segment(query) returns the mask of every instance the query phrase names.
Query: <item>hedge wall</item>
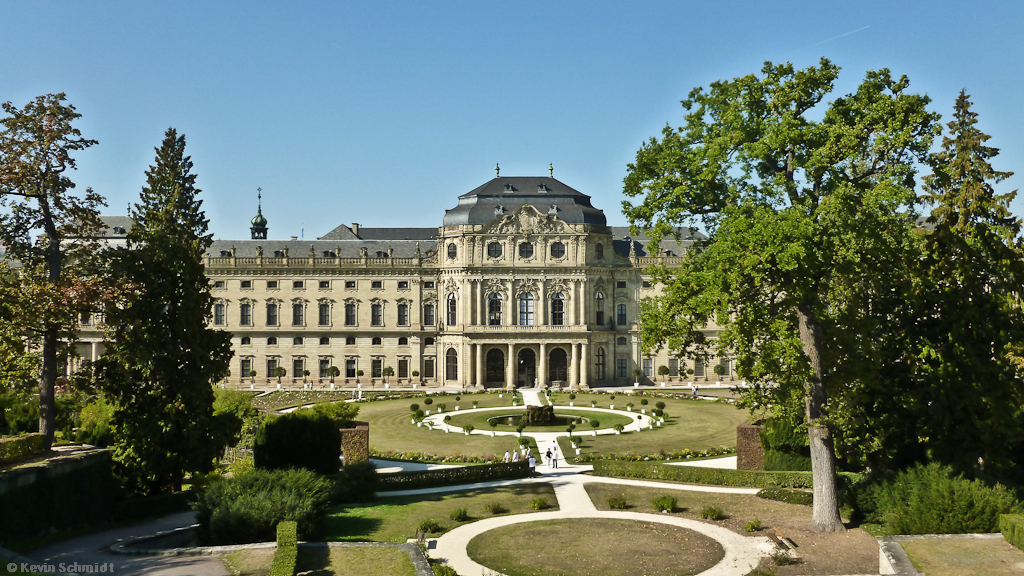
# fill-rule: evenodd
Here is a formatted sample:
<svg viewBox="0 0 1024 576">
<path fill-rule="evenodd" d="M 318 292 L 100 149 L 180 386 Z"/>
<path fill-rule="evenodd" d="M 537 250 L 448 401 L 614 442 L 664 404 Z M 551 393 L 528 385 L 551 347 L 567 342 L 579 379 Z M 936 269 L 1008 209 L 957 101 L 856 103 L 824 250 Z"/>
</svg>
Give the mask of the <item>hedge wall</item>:
<svg viewBox="0 0 1024 576">
<path fill-rule="evenodd" d="M 501 463 L 486 465 L 418 471 L 378 474 L 378 490 L 384 491 L 417 489 L 440 486 L 463 484 L 528 477 L 530 473 L 528 462 L 522 461 L 511 463 Z"/>
<path fill-rule="evenodd" d="M 999 519 L 999 528 L 1005 540 L 1024 552 L 1024 515 L 1018 514 L 1013 515 L 1009 514 L 1002 514 Z"/>
<path fill-rule="evenodd" d="M 52 530 L 60 530 L 84 525 L 97 524 L 110 520 L 114 493 L 110 452 L 104 449 L 89 449 L 70 455 L 56 456 L 42 461 L 15 467 L 0 474 L 0 542 L 37 536 Z"/>
<path fill-rule="evenodd" d="M 762 488 L 812 488 L 811 472 L 790 472 L 720 469 L 685 466 L 676 466 L 657 463 L 602 460 L 594 463 L 594 476 L 600 476 L 665 480 L 698 484 Z M 860 474 L 840 473 L 841 483 L 849 485 L 860 481 Z"/>
<path fill-rule="evenodd" d="M 12 437 L 0 438 L 0 464 L 9 463 L 28 458 L 45 452 L 44 445 L 44 435 L 40 433 L 32 433 Z"/>
<path fill-rule="evenodd" d="M 296 567 L 297 557 L 297 524 L 293 521 L 282 521 L 277 526 L 277 547 L 268 576 L 294 576 Z"/>
</svg>

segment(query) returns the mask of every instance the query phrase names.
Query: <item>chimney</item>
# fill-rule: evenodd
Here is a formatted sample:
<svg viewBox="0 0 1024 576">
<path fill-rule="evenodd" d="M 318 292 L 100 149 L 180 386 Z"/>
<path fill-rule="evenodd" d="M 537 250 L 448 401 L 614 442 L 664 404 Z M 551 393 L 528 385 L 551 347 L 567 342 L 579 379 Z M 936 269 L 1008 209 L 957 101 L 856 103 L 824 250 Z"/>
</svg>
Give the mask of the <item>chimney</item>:
<svg viewBox="0 0 1024 576">
<path fill-rule="evenodd" d="M 352 223 L 351 227 L 352 233 L 358 237 L 359 233 L 359 223 Z"/>
</svg>

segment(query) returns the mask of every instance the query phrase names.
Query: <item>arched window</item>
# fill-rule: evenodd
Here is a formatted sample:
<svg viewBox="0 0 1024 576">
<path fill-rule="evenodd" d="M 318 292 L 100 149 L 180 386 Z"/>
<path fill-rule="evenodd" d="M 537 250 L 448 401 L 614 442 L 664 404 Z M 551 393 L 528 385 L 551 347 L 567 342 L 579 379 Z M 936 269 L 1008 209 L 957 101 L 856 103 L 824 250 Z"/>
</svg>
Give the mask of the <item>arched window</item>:
<svg viewBox="0 0 1024 576">
<path fill-rule="evenodd" d="M 294 338 L 293 339 L 293 345 L 299 346 L 303 345 L 303 338 L 301 337 L 296 337 Z"/>
<path fill-rule="evenodd" d="M 606 357 L 604 347 L 599 347 L 596 354 L 596 378 L 603 381 L 606 377 Z"/>
<path fill-rule="evenodd" d="M 533 256 L 534 252 L 534 248 L 532 243 L 528 242 L 524 242 L 519 245 L 519 256 L 522 258 L 529 258 Z"/>
<path fill-rule="evenodd" d="M 454 348 L 449 348 L 445 356 L 445 380 L 458 380 L 458 360 L 457 353 Z"/>
<path fill-rule="evenodd" d="M 251 343 L 251 338 L 246 336 L 241 338 L 241 345 L 250 345 Z"/>
<path fill-rule="evenodd" d="M 447 296 L 447 324 L 450 326 L 457 324 L 457 300 L 455 294 L 452 293 Z"/>
<path fill-rule="evenodd" d="M 450 243 L 447 248 L 447 252 L 448 258 L 454 260 L 457 256 L 457 247 L 455 243 Z"/>
<path fill-rule="evenodd" d="M 267 345 L 277 345 L 278 341 L 276 337 L 268 337 L 267 341 Z"/>
<path fill-rule="evenodd" d="M 519 300 L 519 325 L 534 325 L 534 298 L 532 293 L 525 293 L 520 295 Z"/>
<path fill-rule="evenodd" d="M 499 258 L 502 254 L 502 247 L 501 243 L 497 242 L 490 242 L 487 247 L 488 256 L 491 258 Z"/>
<path fill-rule="evenodd" d="M 555 242 L 551 244 L 550 249 L 551 257 L 557 259 L 561 258 L 565 256 L 565 245 L 561 242 Z"/>
<path fill-rule="evenodd" d="M 356 343 L 356 338 L 354 337 L 346 337 L 345 342 L 346 345 L 355 345 Z"/>
<path fill-rule="evenodd" d="M 604 249 L 603 244 L 598 243 L 595 247 L 595 254 L 597 259 L 603 259 L 604 257 Z"/>
<path fill-rule="evenodd" d="M 616 343 L 617 345 L 622 346 L 623 346 L 627 345 L 627 339 L 624 337 L 618 337 Z"/>
<path fill-rule="evenodd" d="M 372 338 L 372 345 L 376 346 L 380 346 L 382 344 L 382 340 L 381 337 L 376 337 Z"/>
<path fill-rule="evenodd" d="M 401 346 L 408 346 L 408 338 L 406 337 L 400 337 L 398 340 L 398 345 Z"/>
<path fill-rule="evenodd" d="M 595 295 L 596 321 L 596 324 L 603 325 L 605 321 L 605 298 L 602 292 L 597 292 Z"/>
<path fill-rule="evenodd" d="M 488 305 L 488 325 L 497 326 L 502 324 L 502 298 L 500 294 L 496 293 L 492 293 L 487 297 Z"/>
<path fill-rule="evenodd" d="M 431 346 L 435 344 L 434 338 L 430 337 L 428 337 L 424 339 L 424 345 L 427 346 Z"/>
<path fill-rule="evenodd" d="M 551 297 L 551 325 L 563 325 L 565 320 L 564 307 L 564 295 L 561 293 L 554 293 Z"/>
</svg>

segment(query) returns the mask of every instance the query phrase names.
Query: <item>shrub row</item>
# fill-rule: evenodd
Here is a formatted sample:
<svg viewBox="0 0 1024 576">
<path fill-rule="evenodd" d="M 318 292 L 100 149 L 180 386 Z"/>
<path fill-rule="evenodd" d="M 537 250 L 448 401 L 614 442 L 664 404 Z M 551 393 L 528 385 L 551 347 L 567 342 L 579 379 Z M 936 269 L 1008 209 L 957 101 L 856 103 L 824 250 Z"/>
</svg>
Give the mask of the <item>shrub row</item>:
<svg viewBox="0 0 1024 576">
<path fill-rule="evenodd" d="M 32 433 L 6 438 L 0 438 L 0 464 L 6 463 L 28 458 L 44 452 L 44 435 L 40 433 Z"/>
<path fill-rule="evenodd" d="M 383 490 L 406 490 L 432 487 L 528 477 L 530 473 L 528 463 L 524 461 L 519 462 L 419 471 L 399 472 L 378 475 L 378 489 Z"/>
<path fill-rule="evenodd" d="M 813 504 L 813 494 L 805 491 L 782 488 L 764 488 L 755 495 L 760 498 L 783 502 L 792 504 L 807 505 L 809 506 Z"/>
<path fill-rule="evenodd" d="M 297 557 L 297 526 L 296 522 L 290 521 L 284 521 L 277 524 L 277 547 L 268 576 L 294 576 L 296 567 Z"/>
<path fill-rule="evenodd" d="M 773 487 L 796 488 L 810 488 L 812 484 L 812 477 L 810 472 L 785 472 L 719 469 L 685 466 L 676 466 L 647 462 L 628 462 L 609 460 L 595 461 L 593 475 L 601 476 L 664 480 L 701 484 L 766 488 Z"/>
<path fill-rule="evenodd" d="M 333 476 L 333 486 L 331 500 L 334 504 L 342 503 L 367 501 L 373 499 L 378 486 L 378 476 L 375 470 L 375 466 L 371 462 L 342 466 L 338 473 Z"/>
<path fill-rule="evenodd" d="M 673 460 L 687 460 L 691 459 L 727 455 L 736 453 L 735 447 L 722 447 L 703 449 L 686 449 L 667 451 L 662 451 L 656 454 L 617 454 L 587 453 L 575 457 L 576 463 L 590 463 L 599 460 L 618 460 L 630 462 L 643 462 Z"/>
<path fill-rule="evenodd" d="M 1024 552 L 1024 515 L 1018 514 L 1013 515 L 1009 514 L 1000 515 L 999 522 L 999 528 L 1005 540 Z"/>
</svg>

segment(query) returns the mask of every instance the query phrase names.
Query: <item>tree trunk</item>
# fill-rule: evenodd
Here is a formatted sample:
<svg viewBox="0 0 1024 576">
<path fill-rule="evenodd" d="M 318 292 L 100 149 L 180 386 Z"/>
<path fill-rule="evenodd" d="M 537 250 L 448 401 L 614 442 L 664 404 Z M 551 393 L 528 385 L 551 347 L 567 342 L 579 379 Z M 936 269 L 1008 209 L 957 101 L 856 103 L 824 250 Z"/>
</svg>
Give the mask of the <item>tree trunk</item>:
<svg viewBox="0 0 1024 576">
<path fill-rule="evenodd" d="M 813 308 L 808 303 L 797 307 L 800 339 L 804 350 L 810 361 L 813 374 L 805 386 L 805 405 L 808 428 L 813 484 L 813 502 L 812 519 L 809 529 L 815 532 L 840 532 L 845 530 L 839 511 L 836 469 L 836 459 L 831 432 L 826 425 L 821 425 L 817 422 L 828 399 L 822 378 L 823 373 L 821 359 L 822 345 L 822 328 L 815 315 Z"/>
<path fill-rule="evenodd" d="M 57 375 L 58 327 L 53 319 L 46 317 L 44 327 L 42 346 L 42 367 L 39 388 L 39 428 L 44 437 L 44 447 L 49 451 L 55 439 L 56 425 L 55 386 Z M 47 238 L 46 256 L 47 282 L 53 286 L 59 283 L 62 264 L 62 257 L 58 232 L 52 218 L 49 205 L 45 197 L 39 197 L 39 203 L 43 217 L 43 225 Z"/>
</svg>

